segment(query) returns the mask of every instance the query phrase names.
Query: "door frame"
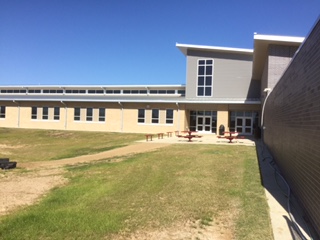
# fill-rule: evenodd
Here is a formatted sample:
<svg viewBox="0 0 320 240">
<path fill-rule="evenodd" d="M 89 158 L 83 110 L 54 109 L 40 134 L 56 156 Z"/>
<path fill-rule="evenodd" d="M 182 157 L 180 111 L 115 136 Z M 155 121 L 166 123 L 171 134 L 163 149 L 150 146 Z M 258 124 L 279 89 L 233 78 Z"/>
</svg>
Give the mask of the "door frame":
<svg viewBox="0 0 320 240">
<path fill-rule="evenodd" d="M 212 116 L 201 115 L 197 115 L 196 118 L 196 131 L 204 133 L 212 133 Z M 209 118 L 210 119 L 209 124 L 206 124 L 205 121 L 206 118 Z M 199 118 L 203 119 L 203 124 L 199 124 Z M 201 126 L 202 126 L 204 130 L 199 130 L 198 127 Z M 209 127 L 209 130 L 207 131 L 204 129 L 207 127 Z"/>
<path fill-rule="evenodd" d="M 252 117 L 240 116 L 242 117 L 238 116 L 240 117 L 236 117 L 235 122 L 235 130 L 240 133 L 238 134 L 247 135 L 252 135 L 253 133 L 253 119 Z M 242 121 L 242 126 L 238 125 L 238 119 L 241 119 Z M 246 120 L 250 120 L 250 126 L 246 126 Z M 246 132 L 247 127 L 248 128 L 250 128 L 250 132 Z M 238 131 L 238 129 L 240 129 L 241 127 L 241 131 Z"/>
</svg>

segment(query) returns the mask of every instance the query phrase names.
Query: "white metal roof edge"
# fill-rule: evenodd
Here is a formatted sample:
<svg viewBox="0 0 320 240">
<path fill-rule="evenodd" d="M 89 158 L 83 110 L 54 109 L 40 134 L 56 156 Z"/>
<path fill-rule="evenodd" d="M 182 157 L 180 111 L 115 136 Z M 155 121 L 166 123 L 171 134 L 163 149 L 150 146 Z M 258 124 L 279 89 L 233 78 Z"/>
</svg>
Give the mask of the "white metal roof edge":
<svg viewBox="0 0 320 240">
<path fill-rule="evenodd" d="M 85 98 L 76 98 L 72 99 L 68 98 L 45 98 L 47 99 L 30 97 L 24 98 L 4 97 L 0 97 L 0 101 L 26 102 L 27 101 L 41 102 L 45 101 L 52 102 L 110 102 L 108 103 L 113 102 L 118 103 L 116 102 L 139 103 L 172 103 L 195 104 L 261 104 L 261 100 L 248 100 L 244 99 L 238 100 L 219 100 L 205 101 L 201 101 L 181 99 L 146 99 L 120 99 L 122 98 L 117 99 L 97 98 L 99 99 Z"/>
<path fill-rule="evenodd" d="M 256 34 L 255 32 L 254 36 L 254 40 L 260 40 L 271 41 L 288 42 L 297 43 L 301 43 L 303 42 L 305 38 L 303 37 L 286 36 L 274 35 L 270 35 Z"/>
<path fill-rule="evenodd" d="M 171 85 L 167 84 L 169 85 L 0 85 L 0 88 L 155 88 L 160 87 L 158 88 L 169 87 L 184 87 L 187 85 L 183 84 L 177 84 Z"/>
<path fill-rule="evenodd" d="M 184 49 L 188 49 L 207 50 L 214 51 L 227 52 L 233 52 L 251 54 L 253 53 L 253 49 L 236 48 L 226 47 L 214 46 L 200 45 L 184 44 L 176 43 L 176 47 L 178 47 L 186 56 L 186 51 L 184 51 Z"/>
</svg>

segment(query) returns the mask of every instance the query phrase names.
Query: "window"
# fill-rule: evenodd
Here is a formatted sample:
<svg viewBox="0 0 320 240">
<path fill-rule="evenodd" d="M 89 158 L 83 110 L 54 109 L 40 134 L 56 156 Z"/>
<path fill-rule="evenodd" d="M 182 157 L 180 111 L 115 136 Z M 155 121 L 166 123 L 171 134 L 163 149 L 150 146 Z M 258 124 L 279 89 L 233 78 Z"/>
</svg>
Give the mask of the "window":
<svg viewBox="0 0 320 240">
<path fill-rule="evenodd" d="M 138 109 L 138 123 L 145 123 L 145 109 Z"/>
<path fill-rule="evenodd" d="M 60 107 L 54 107 L 54 120 L 59 120 L 60 118 Z"/>
<path fill-rule="evenodd" d="M 30 89 L 29 88 L 28 93 L 41 93 L 41 90 Z"/>
<path fill-rule="evenodd" d="M 197 96 L 212 96 L 212 90 L 213 70 L 213 60 L 211 59 L 209 60 L 199 60 L 198 65 L 198 73 L 197 92 Z"/>
<path fill-rule="evenodd" d="M 159 109 L 152 109 L 152 123 L 159 123 Z"/>
<path fill-rule="evenodd" d="M 80 111 L 81 113 L 80 108 L 74 108 L 74 121 L 80 121 L 80 115 L 81 117 Z"/>
<path fill-rule="evenodd" d="M 66 90 L 65 93 L 68 94 L 85 94 L 86 92 L 86 90 L 80 90 L 74 89 L 76 90 Z"/>
<path fill-rule="evenodd" d="M 173 124 L 173 109 L 167 109 L 166 112 L 166 124 Z"/>
<path fill-rule="evenodd" d="M 122 92 L 119 90 L 106 90 L 106 94 L 119 94 Z"/>
<path fill-rule="evenodd" d="M 48 120 L 48 114 L 49 112 L 48 107 L 43 107 L 42 112 L 42 119 L 44 120 Z"/>
<path fill-rule="evenodd" d="M 88 90 L 88 94 L 103 94 L 104 92 L 104 90 Z"/>
<path fill-rule="evenodd" d="M 31 115 L 31 119 L 37 119 L 37 107 L 32 107 Z"/>
<path fill-rule="evenodd" d="M 0 118 L 5 118 L 6 108 L 5 106 L 0 106 Z"/>
<path fill-rule="evenodd" d="M 99 120 L 100 122 L 104 122 L 105 120 L 105 108 L 99 108 Z"/>
<path fill-rule="evenodd" d="M 86 115 L 86 121 L 92 121 L 93 119 L 93 108 L 87 108 Z"/>
<path fill-rule="evenodd" d="M 180 96 L 185 96 L 185 90 L 178 90 L 178 94 L 182 95 Z"/>
</svg>

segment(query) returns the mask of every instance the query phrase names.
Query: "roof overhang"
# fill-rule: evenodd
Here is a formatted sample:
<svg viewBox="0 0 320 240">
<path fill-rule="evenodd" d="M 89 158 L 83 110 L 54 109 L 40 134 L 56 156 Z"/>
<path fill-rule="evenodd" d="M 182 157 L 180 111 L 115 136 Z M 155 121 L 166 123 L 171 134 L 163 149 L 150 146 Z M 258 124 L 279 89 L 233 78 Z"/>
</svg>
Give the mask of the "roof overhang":
<svg viewBox="0 0 320 240">
<path fill-rule="evenodd" d="M 214 46 L 196 45 L 184 44 L 176 43 L 176 46 L 186 57 L 188 53 L 188 50 L 194 50 L 211 52 L 228 53 L 232 53 L 245 54 L 252 55 L 253 51 L 252 49 L 234 48 L 220 47 Z"/>
<path fill-rule="evenodd" d="M 21 102 L 67 102 L 98 102 L 119 103 L 117 102 L 126 103 L 168 103 L 191 104 L 261 104 L 260 99 L 231 98 L 218 98 L 202 100 L 203 99 L 190 99 L 183 97 L 164 97 L 156 96 L 132 97 L 114 96 L 110 97 L 102 96 L 64 96 L 49 96 L 37 95 L 33 96 L 29 95 L 5 95 L 0 95 L 0 101 Z"/>
<path fill-rule="evenodd" d="M 125 89 L 139 89 L 146 88 L 155 89 L 159 89 L 164 88 L 162 89 L 175 88 L 185 88 L 185 84 L 181 84 L 179 85 L 0 85 L 0 90 L 1 88 L 10 89 L 120 89 L 118 88 Z"/>
<path fill-rule="evenodd" d="M 265 63 L 268 53 L 268 46 L 272 44 L 276 45 L 287 46 L 295 46 L 299 47 L 301 45 L 305 38 L 303 37 L 280 36 L 270 35 L 265 35 L 255 34 L 254 37 L 254 44 L 253 63 L 252 78 L 256 80 L 260 80 L 261 79 Z"/>
</svg>

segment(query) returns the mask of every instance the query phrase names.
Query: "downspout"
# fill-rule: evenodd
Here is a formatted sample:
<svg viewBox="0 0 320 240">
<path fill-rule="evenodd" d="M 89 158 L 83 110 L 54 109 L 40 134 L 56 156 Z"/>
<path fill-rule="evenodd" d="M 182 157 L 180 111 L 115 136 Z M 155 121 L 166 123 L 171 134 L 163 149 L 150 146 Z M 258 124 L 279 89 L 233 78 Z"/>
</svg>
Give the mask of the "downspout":
<svg viewBox="0 0 320 240">
<path fill-rule="evenodd" d="M 119 103 L 118 101 L 118 103 L 121 107 L 121 122 L 120 131 L 123 132 L 123 106 L 120 101 Z"/>
<path fill-rule="evenodd" d="M 14 100 L 13 99 L 13 103 L 17 104 L 18 108 L 18 114 L 17 127 L 20 128 L 20 104 Z"/>
<path fill-rule="evenodd" d="M 67 112 L 68 114 L 67 110 L 67 106 L 62 100 L 61 102 L 65 107 L 65 125 L 64 123 L 65 127 L 64 125 L 65 131 L 67 128 L 67 122 L 68 116 Z"/>
<path fill-rule="evenodd" d="M 180 117 L 179 104 L 180 103 L 176 102 L 178 114 L 178 130 L 180 133 Z"/>
<path fill-rule="evenodd" d="M 264 114 L 265 106 L 269 96 L 271 95 L 269 94 L 273 91 L 272 90 L 271 88 L 266 88 L 265 87 L 264 92 L 266 92 L 267 95 L 264 101 L 262 109 L 261 118 L 261 130 L 262 135 L 261 137 L 263 143 L 264 141 L 264 131 L 266 127 L 264 125 Z"/>
</svg>

